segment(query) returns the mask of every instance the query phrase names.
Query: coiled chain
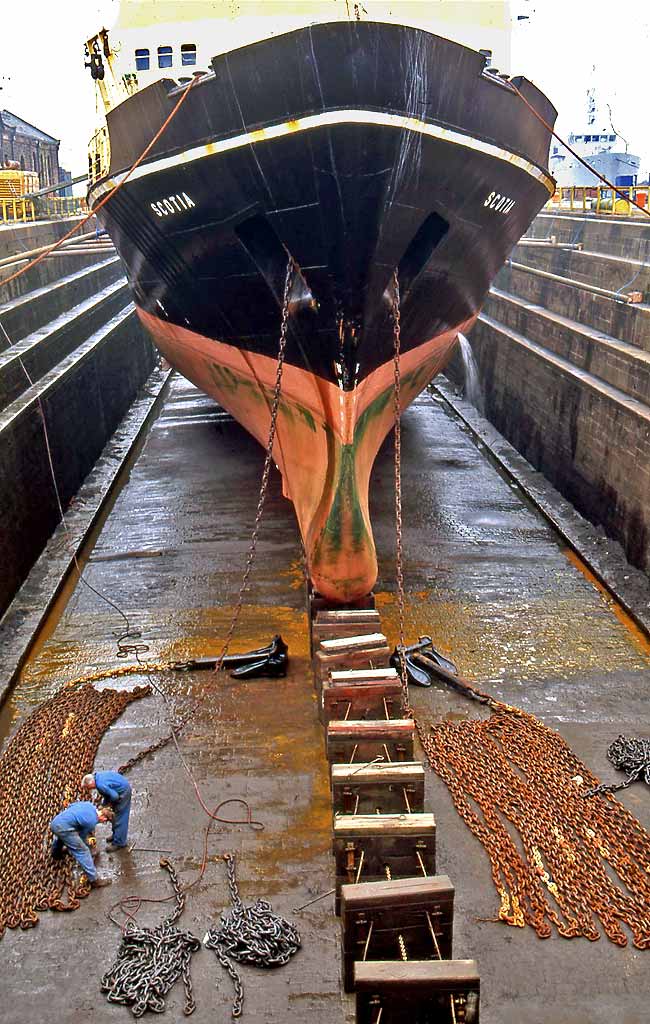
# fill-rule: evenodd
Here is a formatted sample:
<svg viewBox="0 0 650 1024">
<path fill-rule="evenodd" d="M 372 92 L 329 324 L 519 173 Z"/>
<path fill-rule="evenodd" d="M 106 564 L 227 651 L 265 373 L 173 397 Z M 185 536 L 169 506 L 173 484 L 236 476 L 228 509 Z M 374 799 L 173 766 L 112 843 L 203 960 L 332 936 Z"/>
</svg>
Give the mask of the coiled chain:
<svg viewBox="0 0 650 1024">
<path fill-rule="evenodd" d="M 82 798 L 80 784 L 82 776 L 91 770 L 102 735 L 130 702 L 150 693 L 148 686 L 129 691 L 97 690 L 88 684 L 79 690 L 64 689 L 36 709 L 13 736 L 0 760 L 0 938 L 6 927 L 27 929 L 38 924 L 38 910 L 74 910 L 90 890 L 88 884 L 74 879 L 71 858 L 67 855 L 56 861 L 51 856 L 50 820 L 70 803 Z"/>
<path fill-rule="evenodd" d="M 636 738 L 630 738 L 620 735 L 608 746 L 607 757 L 616 769 L 627 774 L 626 780 L 620 783 L 608 784 L 602 784 L 584 793 L 585 797 L 614 792 L 628 787 L 642 776 L 646 784 L 650 785 L 650 739 Z"/>
<path fill-rule="evenodd" d="M 200 940 L 190 932 L 174 927 L 185 906 L 185 896 L 172 863 L 163 857 L 159 863 L 168 873 L 175 897 L 175 909 L 161 924 L 154 928 L 143 928 L 130 921 L 125 925 L 116 959 L 101 981 L 101 990 L 106 993 L 108 1001 L 128 1006 L 134 1017 L 139 1018 L 148 1010 L 157 1013 L 164 1013 L 166 996 L 178 979 L 182 978 L 185 994 L 184 1014 L 188 1016 L 196 1010 L 190 970 L 192 954 L 200 949 Z"/>
<path fill-rule="evenodd" d="M 235 992 L 232 1008 L 232 1018 L 241 1017 L 244 999 L 244 993 L 240 977 L 231 960 L 266 968 L 285 966 L 301 946 L 301 938 L 295 926 L 283 918 L 274 914 L 268 901 L 258 900 L 250 906 L 245 906 L 241 900 L 236 879 L 235 857 L 231 854 L 224 854 L 226 864 L 232 909 L 222 914 L 219 927 L 208 930 L 205 942 L 206 947 L 214 950 L 220 963 L 232 979 Z"/>
</svg>

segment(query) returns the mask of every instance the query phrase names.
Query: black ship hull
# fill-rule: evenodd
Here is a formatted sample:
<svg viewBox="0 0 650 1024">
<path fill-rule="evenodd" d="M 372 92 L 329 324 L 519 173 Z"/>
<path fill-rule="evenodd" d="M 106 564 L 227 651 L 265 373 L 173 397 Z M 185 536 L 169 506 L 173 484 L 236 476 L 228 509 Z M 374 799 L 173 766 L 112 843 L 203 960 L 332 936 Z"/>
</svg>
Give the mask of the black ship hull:
<svg viewBox="0 0 650 1024">
<path fill-rule="evenodd" d="M 283 398 L 274 453 L 297 513 L 315 586 L 334 600 L 349 601 L 372 588 L 377 566 L 367 508 L 369 475 L 378 448 L 392 424 L 393 283 L 396 270 L 400 287 L 403 406 L 445 365 L 458 332 L 472 325 L 495 273 L 554 187 L 545 169 L 550 135 L 505 82 L 485 74 L 481 55 L 421 30 L 380 23 L 340 22 L 299 30 L 214 58 L 211 75 L 198 81 L 150 155 L 98 213 L 123 258 L 140 316 L 171 363 L 224 404 L 263 443 L 268 429 L 268 400 L 275 374 L 283 288 L 289 259 L 298 267 L 292 287 Z M 94 203 L 123 176 L 176 103 L 182 90 L 160 81 L 122 103 L 108 115 L 112 166 L 89 193 Z M 517 86 L 548 122 L 556 112 L 530 83 L 517 79 Z"/>
</svg>

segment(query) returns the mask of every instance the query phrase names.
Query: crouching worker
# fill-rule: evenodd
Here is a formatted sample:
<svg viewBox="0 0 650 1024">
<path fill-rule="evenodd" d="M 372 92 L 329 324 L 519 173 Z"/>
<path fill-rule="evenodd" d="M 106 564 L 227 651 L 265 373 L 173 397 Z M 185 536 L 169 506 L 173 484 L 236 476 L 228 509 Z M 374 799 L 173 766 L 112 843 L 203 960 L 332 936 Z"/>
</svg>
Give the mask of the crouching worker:
<svg viewBox="0 0 650 1024">
<path fill-rule="evenodd" d="M 86 774 L 80 783 L 83 790 L 89 790 L 96 789 L 103 799 L 114 811 L 113 833 L 107 849 L 114 850 L 126 847 L 129 821 L 132 790 L 130 784 L 125 776 L 115 771 L 99 771 L 92 774 Z"/>
<path fill-rule="evenodd" d="M 88 845 L 85 840 L 94 830 L 97 824 L 112 821 L 114 812 L 109 808 L 96 808 L 90 801 L 82 801 L 71 804 L 50 821 L 50 829 L 54 836 L 52 847 L 52 856 L 59 860 L 65 849 L 71 854 L 81 867 L 92 887 L 97 888 L 110 884 L 112 879 L 98 876 Z"/>
</svg>

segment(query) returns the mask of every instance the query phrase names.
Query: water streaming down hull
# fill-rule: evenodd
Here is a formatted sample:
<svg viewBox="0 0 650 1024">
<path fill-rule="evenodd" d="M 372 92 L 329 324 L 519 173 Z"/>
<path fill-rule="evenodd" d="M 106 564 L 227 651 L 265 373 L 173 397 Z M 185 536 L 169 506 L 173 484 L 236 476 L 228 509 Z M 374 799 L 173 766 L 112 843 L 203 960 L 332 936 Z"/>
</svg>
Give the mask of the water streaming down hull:
<svg viewBox="0 0 650 1024">
<path fill-rule="evenodd" d="M 289 256 L 298 267 L 290 298 L 288 339 L 274 457 L 297 515 L 314 587 L 333 602 L 349 602 L 370 592 L 377 578 L 377 562 L 368 507 L 370 474 L 378 450 L 393 425 L 393 367 L 392 274 L 399 273 L 402 327 L 402 409 L 445 367 L 459 333 L 471 328 L 491 280 L 554 186 L 545 172 L 549 135 L 505 83 L 484 74 L 484 57 L 454 42 L 411 27 L 369 22 L 336 22 L 285 33 L 213 58 L 210 77 L 200 80 L 153 153 L 97 215 L 112 237 L 125 264 L 139 316 L 168 360 L 227 409 L 264 445 L 268 434 L 269 410 L 275 375 L 283 284 Z M 148 125 L 160 123 L 179 97 L 172 83 L 158 80 L 109 112 L 110 171 L 90 189 L 95 204 L 146 146 Z M 517 78 L 518 86 L 547 119 L 553 120 L 553 107 L 531 84 Z"/>
</svg>

